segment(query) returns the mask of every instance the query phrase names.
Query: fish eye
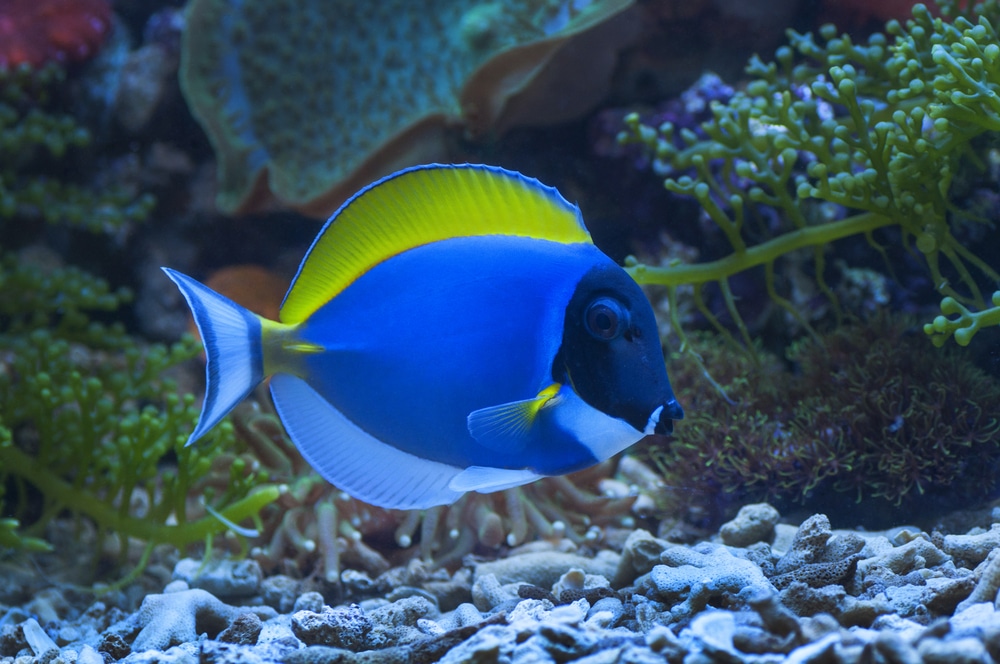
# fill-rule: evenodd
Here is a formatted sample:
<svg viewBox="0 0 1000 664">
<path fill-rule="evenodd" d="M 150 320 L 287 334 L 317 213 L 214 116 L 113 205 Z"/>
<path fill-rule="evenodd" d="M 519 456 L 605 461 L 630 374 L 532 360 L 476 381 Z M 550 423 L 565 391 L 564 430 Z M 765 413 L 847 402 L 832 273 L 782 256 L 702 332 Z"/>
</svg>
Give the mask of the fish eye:
<svg viewBox="0 0 1000 664">
<path fill-rule="evenodd" d="M 588 332 L 596 338 L 605 341 L 615 339 L 630 327 L 628 313 L 622 304 L 616 300 L 608 297 L 601 297 L 594 300 L 587 308 L 585 314 L 585 324 Z"/>
</svg>

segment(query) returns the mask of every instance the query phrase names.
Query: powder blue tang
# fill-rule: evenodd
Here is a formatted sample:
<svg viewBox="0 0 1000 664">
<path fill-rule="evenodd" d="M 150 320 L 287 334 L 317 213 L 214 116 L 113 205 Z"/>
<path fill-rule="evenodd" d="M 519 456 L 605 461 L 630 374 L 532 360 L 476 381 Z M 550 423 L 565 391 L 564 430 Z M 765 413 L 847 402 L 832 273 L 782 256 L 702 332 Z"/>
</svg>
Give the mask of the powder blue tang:
<svg viewBox="0 0 1000 664">
<path fill-rule="evenodd" d="M 346 202 L 327 222 L 302 262 L 275 322 L 257 316 L 187 276 L 164 267 L 187 300 L 206 346 L 206 401 L 189 445 L 216 424 L 267 375 L 277 412 L 300 452 L 325 479 L 363 501 L 386 507 L 414 509 L 452 503 L 467 491 L 491 492 L 588 467 L 625 449 L 647 435 L 671 433 L 672 421 L 684 417 L 670 386 L 651 308 L 634 280 L 592 244 L 577 207 L 535 180 L 499 168 L 475 165 L 429 165 L 403 170 L 373 183 Z"/>
</svg>

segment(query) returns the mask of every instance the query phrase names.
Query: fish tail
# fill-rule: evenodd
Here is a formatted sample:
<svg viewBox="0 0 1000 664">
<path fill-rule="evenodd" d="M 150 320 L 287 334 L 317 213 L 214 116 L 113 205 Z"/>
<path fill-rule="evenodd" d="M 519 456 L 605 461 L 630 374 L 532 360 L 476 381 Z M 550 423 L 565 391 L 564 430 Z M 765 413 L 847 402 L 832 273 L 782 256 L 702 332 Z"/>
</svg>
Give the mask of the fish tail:
<svg viewBox="0 0 1000 664">
<path fill-rule="evenodd" d="M 218 423 L 265 378 L 262 344 L 262 327 L 271 322 L 253 313 L 195 280 L 177 271 L 164 267 L 163 271 L 177 286 L 187 301 L 204 344 L 206 356 L 206 392 L 199 420 L 186 445 L 191 445 Z"/>
</svg>

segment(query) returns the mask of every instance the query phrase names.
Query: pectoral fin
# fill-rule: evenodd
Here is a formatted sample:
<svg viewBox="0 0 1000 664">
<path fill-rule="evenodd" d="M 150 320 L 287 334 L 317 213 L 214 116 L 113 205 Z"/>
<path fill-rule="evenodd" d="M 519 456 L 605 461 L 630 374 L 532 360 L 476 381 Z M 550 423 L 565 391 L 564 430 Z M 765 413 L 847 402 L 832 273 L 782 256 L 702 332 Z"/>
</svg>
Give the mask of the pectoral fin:
<svg viewBox="0 0 1000 664">
<path fill-rule="evenodd" d="M 561 386 L 554 383 L 542 391 L 534 398 L 506 403 L 476 410 L 468 415 L 467 424 L 471 436 L 482 445 L 492 450 L 505 453 L 517 452 L 525 448 L 529 439 L 529 432 L 539 411 L 555 397 Z"/>
</svg>

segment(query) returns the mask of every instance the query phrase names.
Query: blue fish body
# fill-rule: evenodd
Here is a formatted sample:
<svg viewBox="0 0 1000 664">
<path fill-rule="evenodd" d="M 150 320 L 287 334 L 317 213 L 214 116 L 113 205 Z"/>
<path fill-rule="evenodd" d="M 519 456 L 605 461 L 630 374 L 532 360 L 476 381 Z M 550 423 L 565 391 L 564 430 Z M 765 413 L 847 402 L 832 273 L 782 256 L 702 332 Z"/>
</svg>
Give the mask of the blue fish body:
<svg viewBox="0 0 1000 664">
<path fill-rule="evenodd" d="M 208 361 L 206 401 L 192 441 L 214 425 L 267 374 L 278 413 L 303 456 L 330 482 L 369 503 L 398 508 L 421 508 L 452 502 L 468 490 L 493 491 L 584 468 L 625 449 L 648 433 L 669 433 L 671 421 L 684 416 L 670 389 L 651 309 L 632 279 L 592 244 L 575 208 L 550 189 L 515 173 L 490 167 L 433 165 L 400 171 L 362 190 L 332 217 L 306 256 L 283 304 L 280 323 L 261 319 L 183 275 L 167 269 L 189 302 L 205 342 Z M 480 208 L 496 218 L 476 221 Z"/>
<path fill-rule="evenodd" d="M 508 467 L 522 460 L 533 467 L 558 464 L 557 459 L 524 459 L 532 450 L 506 453 L 486 447 L 471 437 L 465 418 L 473 411 L 535 395 L 553 382 L 550 368 L 560 347 L 563 313 L 578 281 L 596 260 L 609 260 L 592 245 L 567 246 L 530 238 L 478 237 L 449 240 L 414 249 L 372 269 L 309 319 L 302 332 L 304 338 L 339 350 L 307 358 L 311 386 L 379 440 L 392 440 L 399 449 L 422 455 L 427 440 L 435 440 L 434 459 L 462 467 L 477 465 Z M 481 259 L 489 251 L 497 252 L 492 260 Z"/>
</svg>

